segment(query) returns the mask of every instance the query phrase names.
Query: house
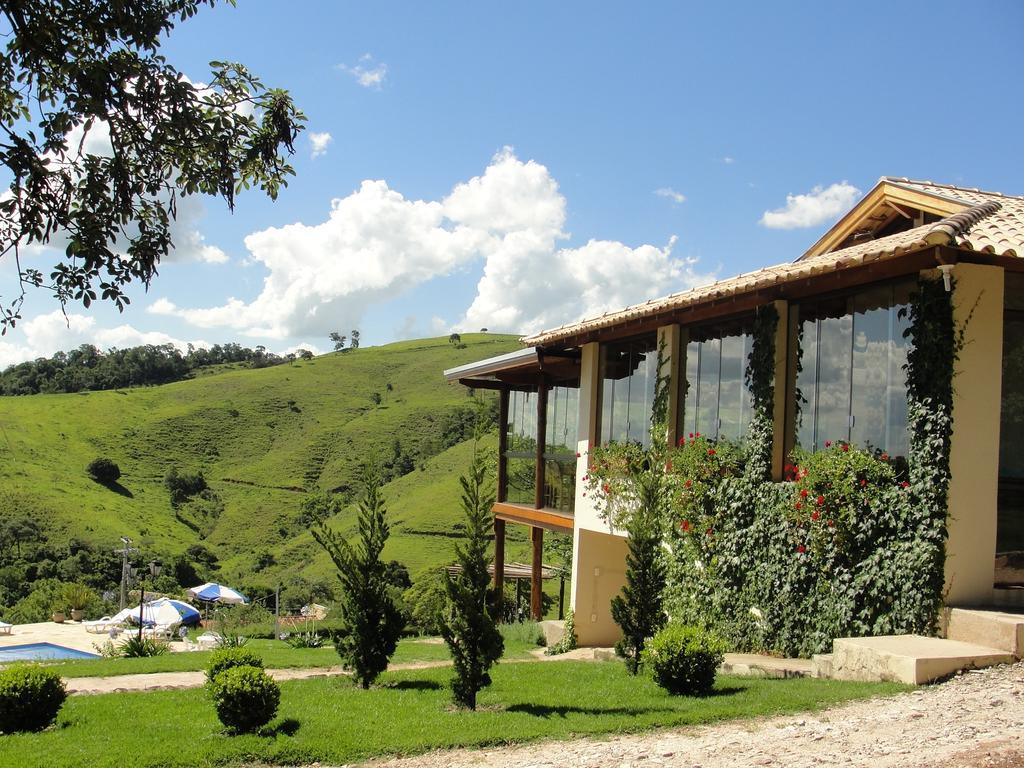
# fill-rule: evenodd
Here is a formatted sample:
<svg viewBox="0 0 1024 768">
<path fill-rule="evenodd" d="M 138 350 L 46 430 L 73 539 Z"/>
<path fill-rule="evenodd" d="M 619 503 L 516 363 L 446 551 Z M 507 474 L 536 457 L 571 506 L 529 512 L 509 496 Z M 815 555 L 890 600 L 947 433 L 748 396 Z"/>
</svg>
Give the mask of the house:
<svg viewBox="0 0 1024 768">
<path fill-rule="evenodd" d="M 526 337 L 523 350 L 445 371 L 447 379 L 500 393 L 498 496 L 495 505 L 496 581 L 501 584 L 506 524 L 529 525 L 533 544 L 533 610 L 539 616 L 541 556 L 544 530 L 574 535 L 571 601 L 581 645 L 611 644 L 619 637 L 608 604 L 624 583 L 626 540 L 600 517 L 583 490 L 588 448 L 609 441 L 647 441 L 659 346 L 669 375 L 669 438 L 698 431 L 711 437 L 741 438 L 751 413 L 744 376 L 754 309 L 771 303 L 779 315 L 775 344 L 773 475 L 778 481 L 791 448 L 820 449 L 826 441 L 841 440 L 905 456 L 908 449 L 906 385 L 903 367 L 908 351 L 904 308 L 920 274 L 944 278 L 953 293 L 954 317 L 966 335 L 955 377 L 945 596 L 947 605 L 1022 604 L 1024 536 L 1024 243 L 1024 198 L 924 181 L 885 177 L 798 259 Z"/>
</svg>

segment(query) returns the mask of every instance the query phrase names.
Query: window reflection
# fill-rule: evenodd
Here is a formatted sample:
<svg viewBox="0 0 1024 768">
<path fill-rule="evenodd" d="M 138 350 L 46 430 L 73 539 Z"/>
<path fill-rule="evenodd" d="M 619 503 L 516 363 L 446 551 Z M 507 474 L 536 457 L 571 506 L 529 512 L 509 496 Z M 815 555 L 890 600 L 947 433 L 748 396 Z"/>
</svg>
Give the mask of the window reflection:
<svg viewBox="0 0 1024 768">
<path fill-rule="evenodd" d="M 654 336 L 645 339 L 606 344 L 601 346 L 601 416 L 600 433 L 602 443 L 615 442 L 636 442 L 647 446 L 650 441 L 650 421 L 656 381 L 657 354 Z"/>
<path fill-rule="evenodd" d="M 537 392 L 512 391 L 509 395 L 509 409 L 507 429 L 505 457 L 506 461 L 506 502 L 532 505 L 536 502 Z"/>
<path fill-rule="evenodd" d="M 544 507 L 570 513 L 574 510 L 577 426 L 579 405 L 579 389 L 567 387 L 554 387 L 549 390 L 547 398 L 544 489 Z"/>
<path fill-rule="evenodd" d="M 749 330 L 744 323 L 731 323 L 690 329 L 690 339 L 686 351 L 686 373 L 683 421 L 683 433 L 699 433 L 713 439 L 722 438 L 738 441 L 744 439 L 751 416 L 751 404 L 750 393 L 744 379 L 751 346 Z"/>
<path fill-rule="evenodd" d="M 909 303 L 912 282 L 903 282 L 874 288 L 849 296 L 806 302 L 799 306 L 801 334 L 801 356 L 797 387 L 802 397 L 797 433 L 797 445 L 810 450 L 820 450 L 827 441 L 849 441 L 866 448 L 886 451 L 893 457 L 906 455 L 908 447 L 905 365 L 909 341 L 902 336 L 909 323 L 900 311 Z"/>
</svg>

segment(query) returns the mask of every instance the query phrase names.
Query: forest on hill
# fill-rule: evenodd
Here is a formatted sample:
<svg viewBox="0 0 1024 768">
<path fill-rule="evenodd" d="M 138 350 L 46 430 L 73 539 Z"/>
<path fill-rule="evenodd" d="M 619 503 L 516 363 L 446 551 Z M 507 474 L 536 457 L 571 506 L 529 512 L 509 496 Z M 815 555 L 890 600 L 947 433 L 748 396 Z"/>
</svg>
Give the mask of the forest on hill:
<svg viewBox="0 0 1024 768">
<path fill-rule="evenodd" d="M 294 359 L 268 368 L 232 367 L 165 385 L 0 398 L 0 617 L 8 618 L 40 585 L 47 587 L 29 608 L 39 613 L 58 584 L 82 582 L 98 593 L 114 591 L 120 576 L 120 537 L 130 538 L 138 560 L 160 559 L 165 565 L 157 589 L 169 592 L 211 577 L 263 595 L 282 584 L 285 600 L 301 603 L 333 591 L 333 567 L 311 538 L 303 502 L 315 493 L 328 493 L 343 507 L 330 524 L 347 536 L 355 532 L 354 503 L 367 465 L 377 466 L 383 480 L 393 534 L 383 555 L 416 576 L 450 562 L 459 533 L 459 476 L 471 460 L 473 426 L 481 417 L 493 423 L 484 450 L 494 451 L 495 397 L 484 394 L 480 405 L 467 389 L 445 383 L 442 370 L 518 348 L 516 337 L 493 334 L 465 334 L 454 344 L 446 336 Z M 96 481 L 86 469 L 97 458 L 108 458 L 120 471 L 115 481 Z M 526 559 L 526 535 L 511 526 L 508 559 Z"/>
</svg>

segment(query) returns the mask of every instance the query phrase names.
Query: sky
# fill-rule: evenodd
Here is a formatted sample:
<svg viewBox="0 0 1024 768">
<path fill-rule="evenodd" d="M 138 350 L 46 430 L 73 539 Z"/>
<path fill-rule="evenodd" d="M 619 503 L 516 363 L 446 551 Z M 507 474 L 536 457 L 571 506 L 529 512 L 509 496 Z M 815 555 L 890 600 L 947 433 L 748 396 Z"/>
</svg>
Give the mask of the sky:
<svg viewBox="0 0 1024 768">
<path fill-rule="evenodd" d="M 162 51 L 191 80 L 203 82 L 212 59 L 241 61 L 270 86 L 287 88 L 309 119 L 292 161 L 297 173 L 275 203 L 255 191 L 240 196 L 233 214 L 218 199 L 193 197 L 182 206 L 175 228 L 177 246 L 148 290 L 132 289 L 130 308 L 68 306 L 66 318 L 46 291 L 31 291 L 18 327 L 0 339 L 0 367 L 90 342 L 104 349 L 146 343 L 263 345 L 272 351 L 329 350 L 328 333 L 359 328 L 363 346 L 460 331 L 533 332 L 797 257 L 885 174 L 1024 194 L 1024 160 L 1019 139 L 1024 107 L 1019 50 L 1024 4 L 1018 2 L 698 3 L 670 2 L 374 2 L 241 0 L 203 11 L 174 30 Z M 0 293 L 10 293 L 12 264 L 0 262 Z M 55 252 L 37 251 L 28 258 L 47 271 Z"/>
</svg>

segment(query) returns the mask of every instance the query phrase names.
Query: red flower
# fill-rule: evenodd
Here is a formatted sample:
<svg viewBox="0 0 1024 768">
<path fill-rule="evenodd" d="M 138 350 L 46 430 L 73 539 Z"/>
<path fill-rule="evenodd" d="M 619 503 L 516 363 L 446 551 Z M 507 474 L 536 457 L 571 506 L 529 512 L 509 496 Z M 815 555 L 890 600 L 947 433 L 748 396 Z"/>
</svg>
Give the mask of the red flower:
<svg viewBox="0 0 1024 768">
<path fill-rule="evenodd" d="M 910 485 L 908 481 L 902 481 L 900 484 L 901 488 L 905 489 L 910 487 L 908 486 Z"/>
<path fill-rule="evenodd" d="M 586 474 L 582 477 L 583 481 L 587 481 L 589 480 L 589 476 L 590 475 Z"/>
<path fill-rule="evenodd" d="M 717 454 L 714 448 L 709 448 L 707 452 L 708 456 L 713 456 Z"/>
<path fill-rule="evenodd" d="M 830 519 L 827 521 L 827 525 L 830 527 L 834 527 L 835 523 L 834 524 L 834 520 Z"/>
<path fill-rule="evenodd" d="M 713 528 L 711 527 L 709 527 L 706 532 L 706 535 L 711 536 L 713 535 Z"/>
<path fill-rule="evenodd" d="M 668 461 L 666 465 L 666 470 L 667 472 L 671 472 L 673 466 L 671 461 Z"/>
<path fill-rule="evenodd" d="M 694 433 L 690 432 L 688 435 L 690 439 L 693 439 L 694 437 Z"/>
<path fill-rule="evenodd" d="M 683 532 L 688 532 L 692 529 L 689 521 L 684 519 L 681 524 L 681 528 Z"/>
<path fill-rule="evenodd" d="M 575 455 L 576 455 L 576 458 L 580 458 L 581 457 L 581 453 L 577 451 Z"/>
<path fill-rule="evenodd" d="M 820 506 L 824 504 L 825 500 L 824 496 L 822 495 L 818 495 L 816 499 L 816 504 Z"/>
<path fill-rule="evenodd" d="M 795 509 L 799 510 L 802 508 L 802 504 L 800 501 L 796 501 L 794 507 L 795 505 Z"/>
<path fill-rule="evenodd" d="M 698 439 L 700 437 L 700 433 L 698 432 L 696 432 L 695 435 Z"/>
<path fill-rule="evenodd" d="M 889 461 L 889 457 L 890 458 L 888 453 L 882 453 L 881 456 L 881 460 L 884 461 Z"/>
<path fill-rule="evenodd" d="M 812 512 L 811 516 L 810 516 L 812 521 L 817 521 L 820 517 L 820 512 L 816 510 Z"/>
<path fill-rule="evenodd" d="M 690 488 L 692 485 L 692 480 L 688 479 L 685 482 L 685 486 L 686 488 Z"/>
<path fill-rule="evenodd" d="M 806 489 L 801 489 L 800 494 L 801 498 L 806 498 L 808 495 L 808 490 Z"/>
<path fill-rule="evenodd" d="M 824 444 L 825 448 L 830 448 L 832 444 L 832 441 L 830 440 L 826 440 Z"/>
<path fill-rule="evenodd" d="M 849 444 L 845 443 L 843 444 L 842 445 L 842 451 L 844 452 L 848 452 L 849 450 Z"/>
<path fill-rule="evenodd" d="M 860 486 L 862 487 L 866 487 L 867 483 L 867 480 L 863 478 L 860 481 Z"/>
<path fill-rule="evenodd" d="M 684 446 L 686 441 L 686 437 L 680 437 L 678 441 L 678 445 L 680 446 Z"/>
<path fill-rule="evenodd" d="M 605 494 L 610 494 L 611 491 L 610 486 L 608 483 L 604 483 L 606 484 L 603 484 L 602 488 Z"/>
<path fill-rule="evenodd" d="M 797 552 L 803 555 L 806 551 L 806 549 L 805 545 L 801 544 L 797 546 Z"/>
</svg>

